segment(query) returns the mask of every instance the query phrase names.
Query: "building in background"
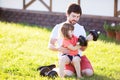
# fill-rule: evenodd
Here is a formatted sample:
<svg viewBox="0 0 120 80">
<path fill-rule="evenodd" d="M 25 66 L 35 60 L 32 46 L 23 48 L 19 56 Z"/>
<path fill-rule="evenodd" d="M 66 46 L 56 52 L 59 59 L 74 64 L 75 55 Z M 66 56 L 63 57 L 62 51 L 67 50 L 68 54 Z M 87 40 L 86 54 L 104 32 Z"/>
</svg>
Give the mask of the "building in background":
<svg viewBox="0 0 120 80">
<path fill-rule="evenodd" d="M 82 8 L 83 14 L 93 15 L 104 16 L 114 16 L 114 0 L 81 0 L 80 4 Z M 55 12 L 60 12 L 64 13 L 66 11 L 67 5 L 74 2 L 75 3 L 77 3 L 78 0 L 52 0 L 52 11 Z M 23 0 L 0 0 L 0 7 L 8 8 L 19 9 L 23 9 Z M 48 10 L 42 3 L 41 4 L 39 0 L 36 0 L 34 3 L 29 6 L 26 10 L 30 10 L 41 11 L 48 11 Z M 49 5 L 50 0 L 44 0 L 45 3 Z M 120 0 L 118 0 L 118 10 L 120 10 Z M 27 3 L 32 0 L 26 0 L 26 4 Z"/>
</svg>

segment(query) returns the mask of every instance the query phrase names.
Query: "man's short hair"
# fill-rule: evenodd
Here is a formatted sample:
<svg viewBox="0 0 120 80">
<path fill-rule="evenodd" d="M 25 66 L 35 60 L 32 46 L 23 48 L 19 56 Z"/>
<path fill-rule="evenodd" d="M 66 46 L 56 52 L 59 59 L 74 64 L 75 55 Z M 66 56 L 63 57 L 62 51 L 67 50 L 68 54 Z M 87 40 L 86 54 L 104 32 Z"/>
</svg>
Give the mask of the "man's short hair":
<svg viewBox="0 0 120 80">
<path fill-rule="evenodd" d="M 68 7 L 67 12 L 68 14 L 72 14 L 70 13 L 72 12 L 82 15 L 82 11 L 80 5 L 78 4 L 72 3 L 74 4 L 70 4 Z"/>
</svg>

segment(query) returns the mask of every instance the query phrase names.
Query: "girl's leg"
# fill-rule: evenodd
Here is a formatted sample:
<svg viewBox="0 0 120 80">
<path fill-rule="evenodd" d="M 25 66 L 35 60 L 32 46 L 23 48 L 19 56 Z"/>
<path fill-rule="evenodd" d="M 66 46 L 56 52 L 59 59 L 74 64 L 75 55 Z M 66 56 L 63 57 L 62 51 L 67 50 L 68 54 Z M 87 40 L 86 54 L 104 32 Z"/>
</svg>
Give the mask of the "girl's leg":
<svg viewBox="0 0 120 80">
<path fill-rule="evenodd" d="M 63 55 L 63 57 L 62 55 L 59 61 L 59 73 L 58 73 L 61 78 L 63 78 L 65 75 L 64 70 L 65 64 L 71 63 L 70 62 L 70 60 L 68 56 L 67 55 Z"/>
<path fill-rule="evenodd" d="M 75 58 L 74 56 L 72 62 L 75 68 L 77 76 L 77 78 L 81 78 L 82 77 L 81 74 L 81 67 L 80 62 L 81 60 L 79 56 L 75 56 Z"/>
</svg>

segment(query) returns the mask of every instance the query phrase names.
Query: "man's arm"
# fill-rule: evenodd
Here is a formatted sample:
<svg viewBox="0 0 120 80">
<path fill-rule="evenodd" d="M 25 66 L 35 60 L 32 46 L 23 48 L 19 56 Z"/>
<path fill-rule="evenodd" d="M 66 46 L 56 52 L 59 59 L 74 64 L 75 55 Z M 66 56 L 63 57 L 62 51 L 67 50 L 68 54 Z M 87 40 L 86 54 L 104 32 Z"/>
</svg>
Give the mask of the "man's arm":
<svg viewBox="0 0 120 80">
<path fill-rule="evenodd" d="M 55 45 L 57 41 L 57 39 L 50 39 L 48 46 L 49 49 L 54 51 L 58 51 L 64 53 L 69 53 L 69 50 L 66 48 L 62 47 L 58 47 Z"/>
<path fill-rule="evenodd" d="M 48 46 L 49 49 L 54 51 L 58 51 L 58 49 L 55 44 L 57 40 L 58 39 L 50 39 Z"/>
</svg>

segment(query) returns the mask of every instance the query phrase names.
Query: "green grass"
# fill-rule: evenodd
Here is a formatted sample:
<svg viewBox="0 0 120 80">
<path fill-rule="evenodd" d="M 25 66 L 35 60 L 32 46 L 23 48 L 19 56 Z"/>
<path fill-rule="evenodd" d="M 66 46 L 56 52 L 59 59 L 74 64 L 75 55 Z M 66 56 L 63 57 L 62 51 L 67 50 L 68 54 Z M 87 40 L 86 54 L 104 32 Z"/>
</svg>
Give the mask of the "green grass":
<svg viewBox="0 0 120 80">
<path fill-rule="evenodd" d="M 37 27 L 39 26 L 33 26 L 22 24 L 8 23 L 4 22 L 0 22 L 0 80 L 48 80 L 48 78 L 39 76 L 39 72 L 35 69 L 38 69 L 36 68 L 42 65 L 48 65 L 54 63 L 58 66 L 58 62 L 57 53 L 49 50 L 47 47 L 51 30 L 52 29 Z M 91 77 L 85 77 L 84 80 L 120 80 L 120 57 L 119 59 L 120 53 L 120 43 L 116 41 L 113 39 L 108 38 L 104 35 L 101 35 L 98 41 L 96 42 L 91 41 L 88 46 L 90 46 L 82 53 L 86 55 L 87 55 L 93 66 L 94 70 L 94 75 Z M 75 77 L 69 77 L 71 78 L 66 78 L 66 80 L 75 80 Z M 56 80 L 59 80 L 59 78 L 56 78 Z"/>
</svg>

